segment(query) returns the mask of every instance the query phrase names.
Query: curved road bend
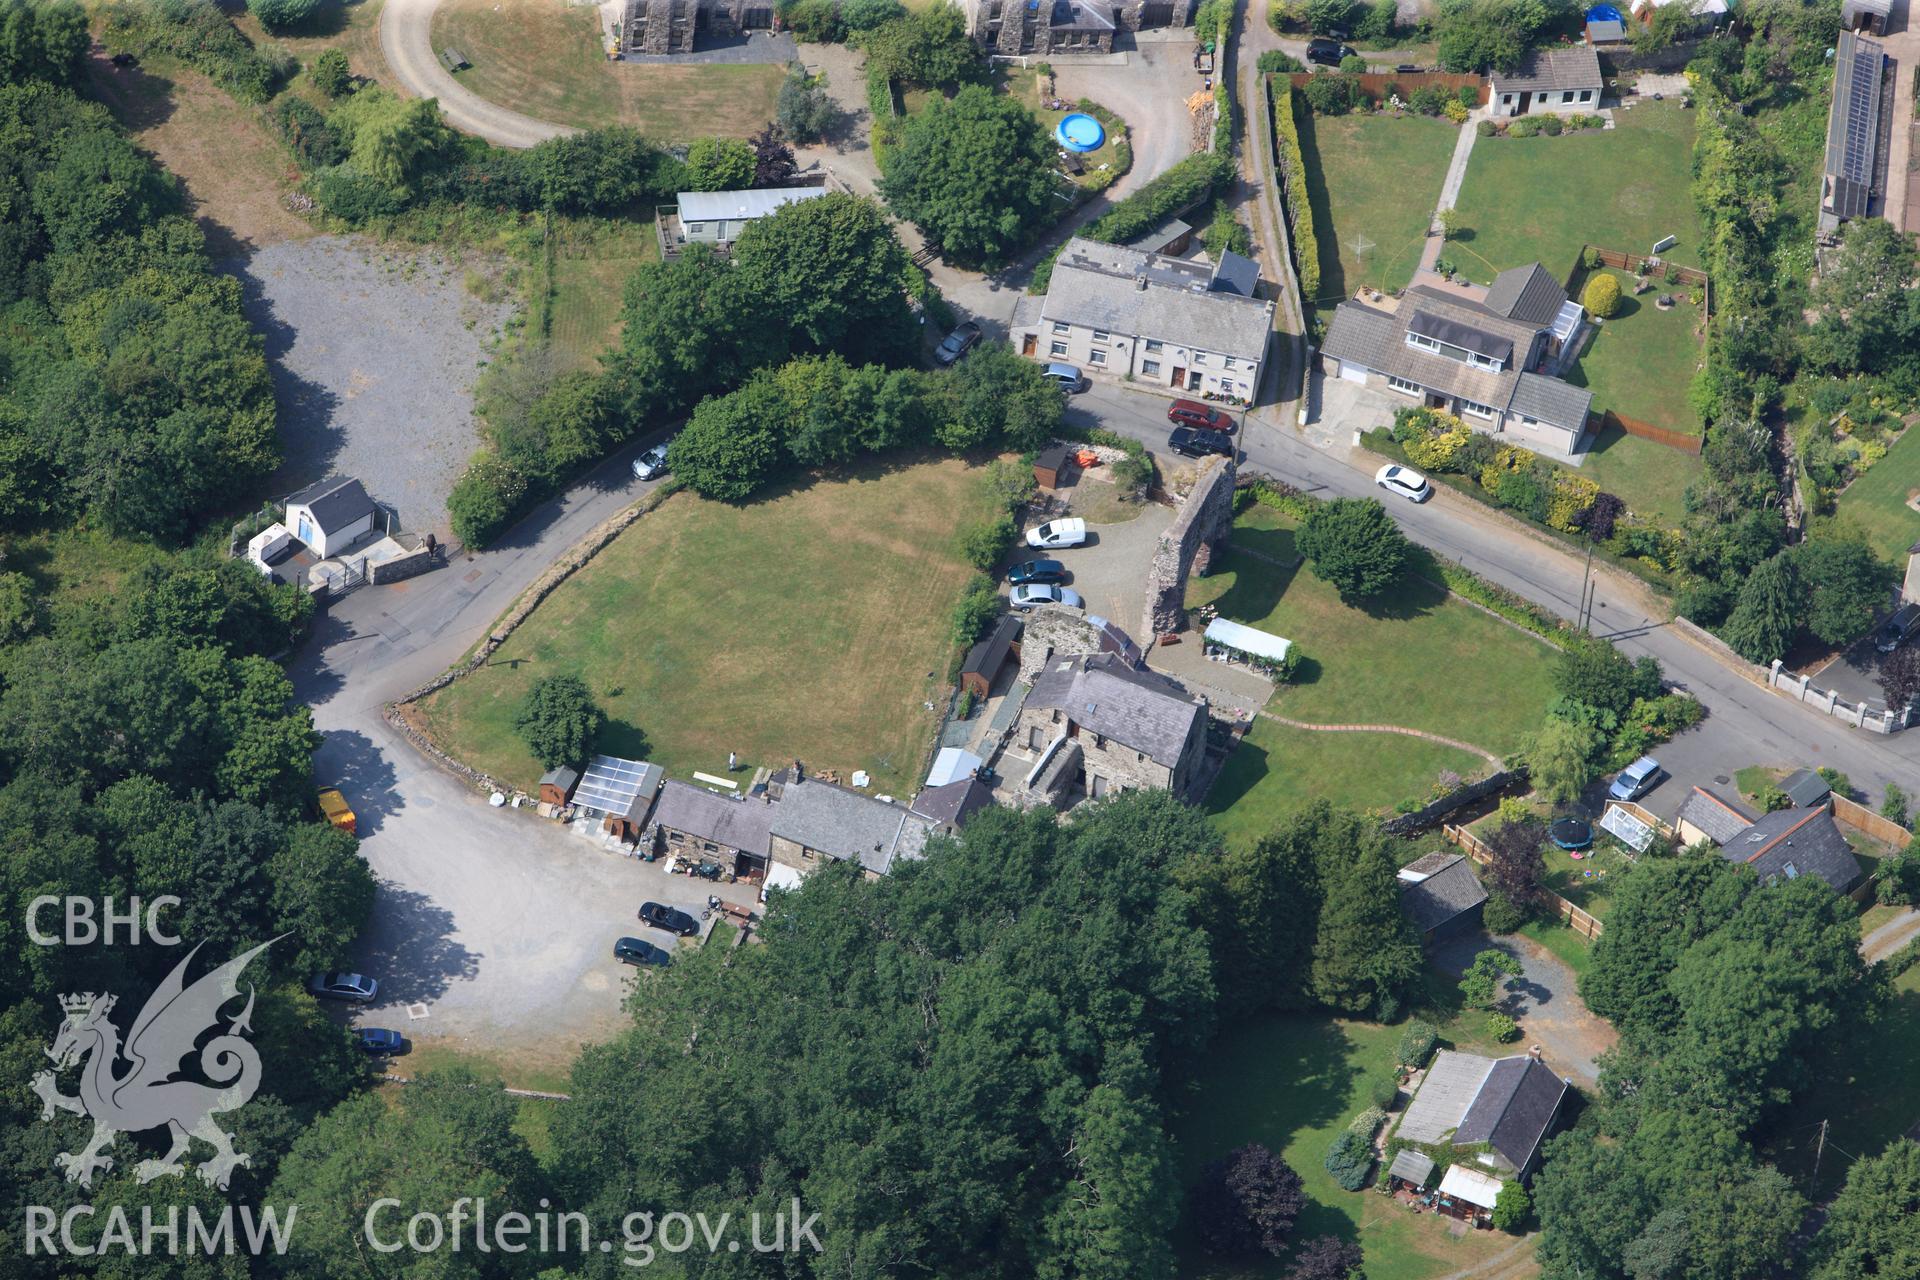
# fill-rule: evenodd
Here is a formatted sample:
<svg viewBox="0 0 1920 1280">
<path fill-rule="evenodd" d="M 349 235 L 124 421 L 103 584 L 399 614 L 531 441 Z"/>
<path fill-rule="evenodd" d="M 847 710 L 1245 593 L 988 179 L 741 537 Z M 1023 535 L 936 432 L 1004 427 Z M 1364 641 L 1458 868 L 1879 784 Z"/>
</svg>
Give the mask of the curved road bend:
<svg viewBox="0 0 1920 1280">
<path fill-rule="evenodd" d="M 527 149 L 551 138 L 577 132 L 571 128 L 539 120 L 489 102 L 462 86 L 440 63 L 431 44 L 431 22 L 439 0 L 388 0 L 377 22 L 382 51 L 395 76 L 412 96 L 436 98 L 446 119 L 454 127 L 498 146 Z"/>
</svg>

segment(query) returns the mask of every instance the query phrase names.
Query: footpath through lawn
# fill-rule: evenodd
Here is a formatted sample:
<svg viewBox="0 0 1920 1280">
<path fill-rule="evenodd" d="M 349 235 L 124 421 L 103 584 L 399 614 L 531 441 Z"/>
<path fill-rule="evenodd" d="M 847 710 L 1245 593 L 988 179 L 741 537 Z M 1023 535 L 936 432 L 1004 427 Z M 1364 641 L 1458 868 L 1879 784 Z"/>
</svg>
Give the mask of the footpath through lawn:
<svg viewBox="0 0 1920 1280">
<path fill-rule="evenodd" d="M 979 469 L 951 459 L 934 462 L 876 462 L 835 479 L 812 479 L 741 507 L 679 494 L 643 518 L 554 593 L 483 667 L 426 703 L 427 724 L 443 748 L 499 778 L 530 789 L 541 771 L 511 727 L 514 716 L 534 681 L 546 675 L 579 674 L 611 718 L 599 750 L 654 761 L 683 778 L 696 769 L 723 775 L 730 750 L 746 765 L 780 766 L 799 756 L 811 768 L 869 771 L 877 792 L 908 796 L 915 785 L 936 721 L 925 705 L 945 683 L 951 605 L 972 571 L 953 550 L 957 529 L 987 519 L 992 505 Z"/>
<path fill-rule="evenodd" d="M 1551 696 L 1552 647 L 1458 600 L 1425 580 L 1408 577 L 1384 600 L 1363 609 L 1343 603 L 1334 589 L 1297 562 L 1291 517 L 1257 504 L 1236 519 L 1235 543 L 1209 576 L 1189 585 L 1188 606 L 1213 603 L 1222 615 L 1290 639 L 1303 654 L 1294 680 L 1278 687 L 1266 711 L 1309 724 L 1387 724 L 1432 732 L 1504 755 L 1539 725 Z M 1292 729 L 1261 717 L 1232 757 L 1208 802 L 1229 839 L 1255 838 L 1305 799 L 1323 795 L 1337 803 L 1372 809 L 1424 797 L 1444 770 L 1466 775 L 1487 767 L 1483 757 L 1429 741 L 1393 734 L 1315 732 Z"/>
</svg>

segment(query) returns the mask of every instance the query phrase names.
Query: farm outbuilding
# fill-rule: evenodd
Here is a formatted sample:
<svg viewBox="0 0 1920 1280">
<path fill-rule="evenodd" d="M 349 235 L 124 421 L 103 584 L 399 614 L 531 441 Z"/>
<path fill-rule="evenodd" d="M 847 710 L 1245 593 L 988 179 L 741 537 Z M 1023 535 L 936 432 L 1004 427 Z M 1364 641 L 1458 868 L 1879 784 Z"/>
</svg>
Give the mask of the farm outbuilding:
<svg viewBox="0 0 1920 1280">
<path fill-rule="evenodd" d="M 989 697 L 992 684 L 1009 659 L 1018 660 L 1020 651 L 1019 640 L 1022 633 L 1022 621 L 1010 615 L 999 619 L 990 633 L 971 648 L 964 659 L 960 676 L 961 687 L 979 700 Z"/>
<path fill-rule="evenodd" d="M 336 475 L 300 491 L 287 499 L 285 523 L 297 539 L 322 557 L 336 556 L 373 531 L 380 512 L 358 479 Z"/>
</svg>

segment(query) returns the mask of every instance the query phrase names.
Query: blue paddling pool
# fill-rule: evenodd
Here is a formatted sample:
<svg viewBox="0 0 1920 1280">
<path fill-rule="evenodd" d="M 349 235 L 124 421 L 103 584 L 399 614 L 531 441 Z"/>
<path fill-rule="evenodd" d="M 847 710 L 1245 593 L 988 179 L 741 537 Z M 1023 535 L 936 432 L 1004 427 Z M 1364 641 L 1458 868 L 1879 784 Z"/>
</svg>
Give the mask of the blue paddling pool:
<svg viewBox="0 0 1920 1280">
<path fill-rule="evenodd" d="M 1071 151 L 1085 153 L 1097 150 L 1104 143 L 1104 128 L 1098 120 L 1082 111 L 1065 115 L 1056 126 L 1056 138 L 1060 145 Z"/>
</svg>

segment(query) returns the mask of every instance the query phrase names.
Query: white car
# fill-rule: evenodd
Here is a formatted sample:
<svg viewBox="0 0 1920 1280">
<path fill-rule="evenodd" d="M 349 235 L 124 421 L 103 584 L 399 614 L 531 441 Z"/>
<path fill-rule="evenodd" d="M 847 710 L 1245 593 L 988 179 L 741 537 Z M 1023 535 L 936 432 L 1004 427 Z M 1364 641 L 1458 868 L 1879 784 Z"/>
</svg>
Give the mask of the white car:
<svg viewBox="0 0 1920 1280">
<path fill-rule="evenodd" d="M 1433 491 L 1430 482 L 1419 473 L 1398 464 L 1388 464 L 1379 469 L 1375 477 L 1377 485 L 1417 503 L 1429 500 Z"/>
<path fill-rule="evenodd" d="M 667 460 L 668 446 L 664 442 L 649 448 L 632 462 L 632 473 L 635 478 L 645 481 L 655 479 L 667 473 Z"/>
<path fill-rule="evenodd" d="M 1025 537 L 1026 545 L 1036 548 L 1051 549 L 1079 546 L 1087 542 L 1086 521 L 1080 518 L 1064 518 L 1050 521 L 1026 532 Z"/>
<path fill-rule="evenodd" d="M 1052 584 L 1029 583 L 1013 587 L 1010 593 L 1010 607 L 1017 611 L 1026 612 L 1040 605 L 1052 604 L 1073 608 L 1084 608 L 1084 602 L 1081 596 L 1070 589 Z"/>
</svg>

